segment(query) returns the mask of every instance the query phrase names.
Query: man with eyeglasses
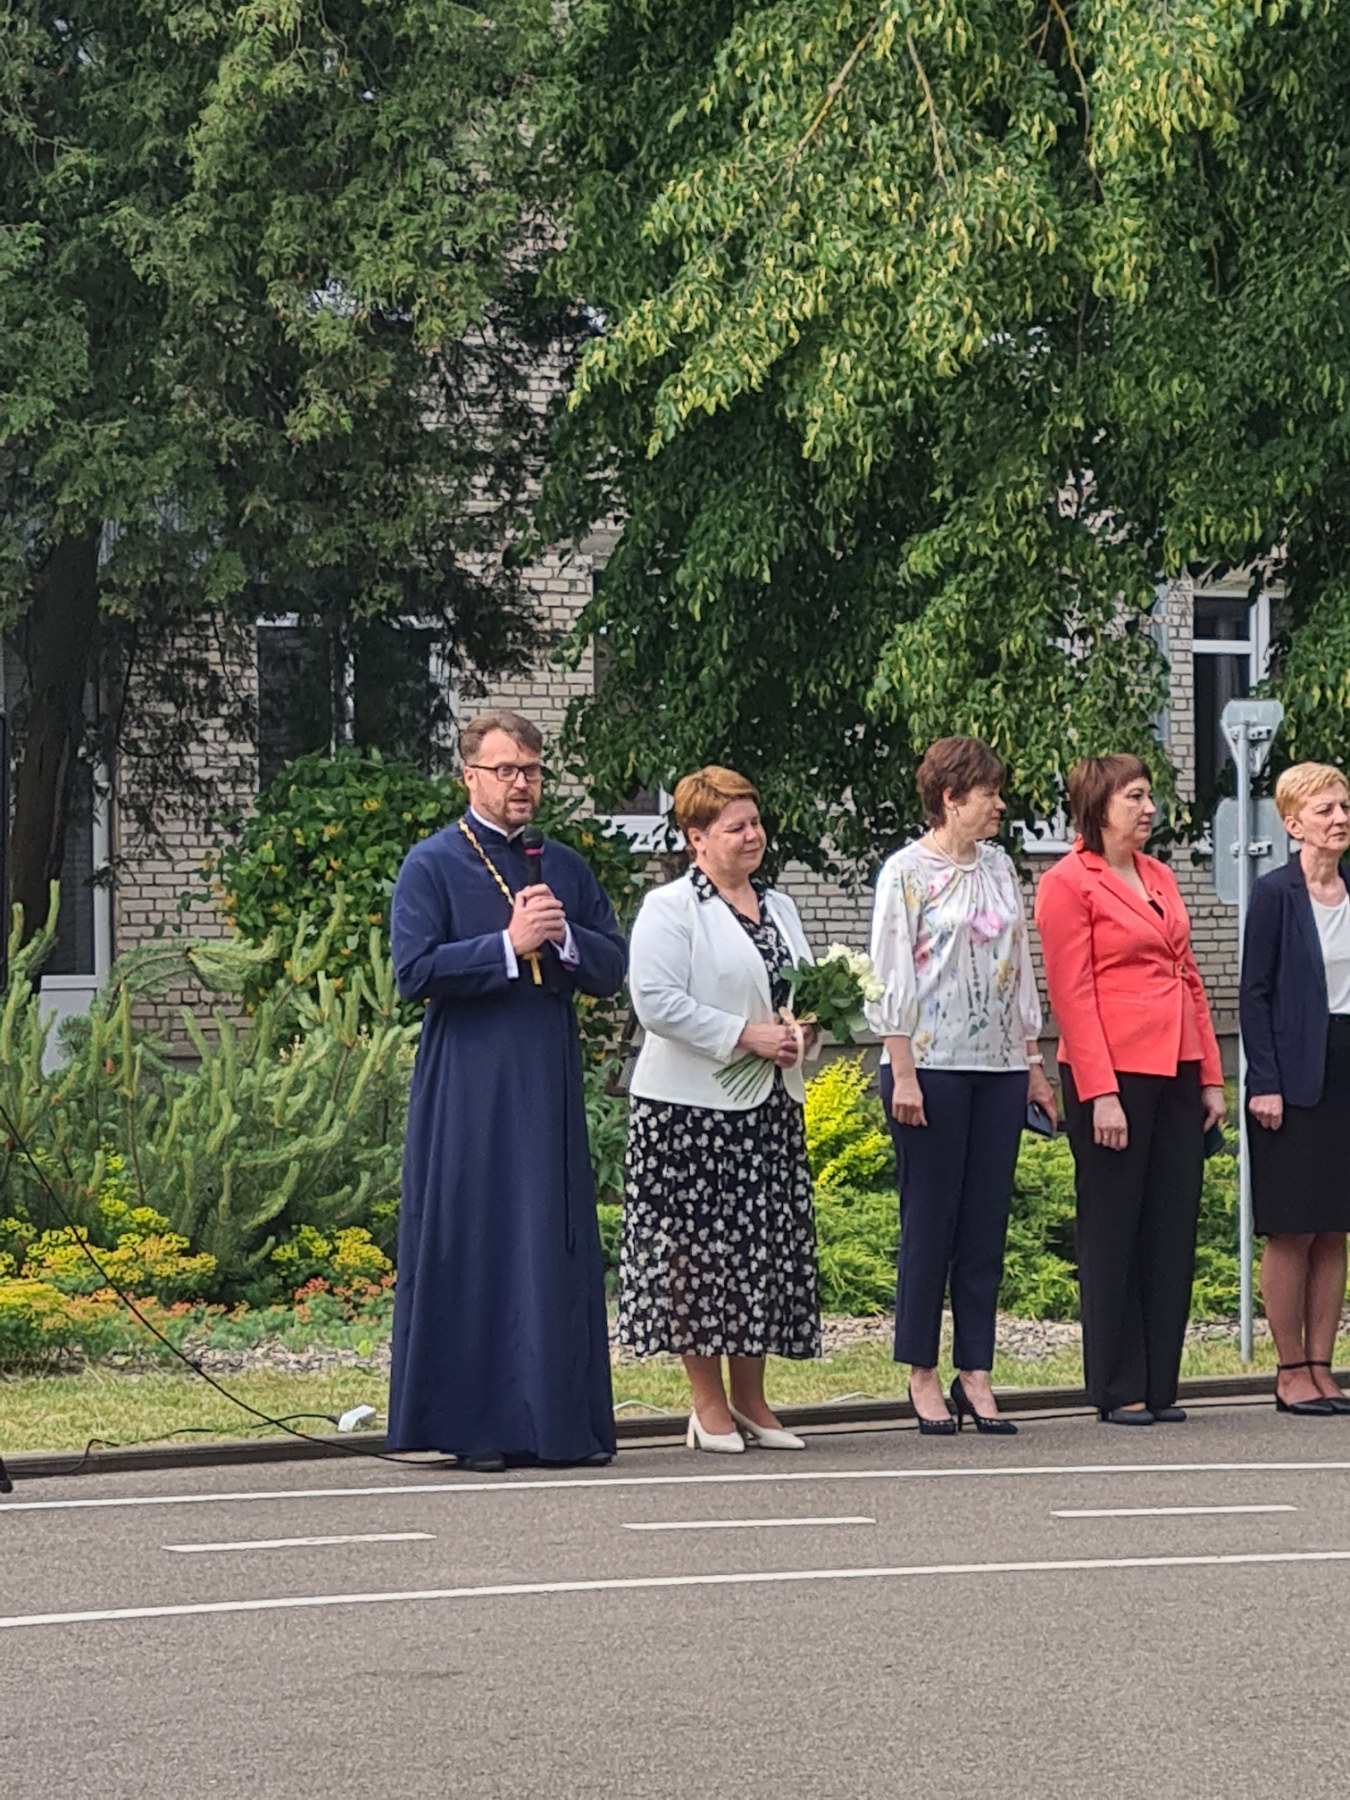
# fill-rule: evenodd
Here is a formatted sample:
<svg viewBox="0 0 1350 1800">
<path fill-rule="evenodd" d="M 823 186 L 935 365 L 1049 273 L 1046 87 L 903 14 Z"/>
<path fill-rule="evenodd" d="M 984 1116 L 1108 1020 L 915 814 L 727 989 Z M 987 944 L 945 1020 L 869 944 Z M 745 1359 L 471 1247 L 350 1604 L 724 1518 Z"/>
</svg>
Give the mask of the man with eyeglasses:
<svg viewBox="0 0 1350 1800">
<path fill-rule="evenodd" d="M 391 1448 L 445 1451 L 472 1470 L 494 1472 L 511 1463 L 603 1464 L 616 1449 L 604 1294 L 573 994 L 609 997 L 623 984 L 627 952 L 609 901 L 583 858 L 559 842 L 525 837 L 542 794 L 542 734 L 522 716 L 500 709 L 477 717 L 461 733 L 460 748 L 469 807 L 461 819 L 413 847 L 399 872 L 392 904 L 392 948 L 400 993 L 426 1004 L 412 1085 L 402 1188 L 388 1442 Z"/>
</svg>

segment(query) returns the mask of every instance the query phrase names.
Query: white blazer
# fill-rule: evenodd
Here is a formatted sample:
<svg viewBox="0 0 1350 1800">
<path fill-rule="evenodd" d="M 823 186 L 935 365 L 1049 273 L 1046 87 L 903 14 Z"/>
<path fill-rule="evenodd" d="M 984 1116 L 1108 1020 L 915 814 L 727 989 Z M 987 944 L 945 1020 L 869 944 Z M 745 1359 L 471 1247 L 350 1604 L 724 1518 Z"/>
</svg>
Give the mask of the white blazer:
<svg viewBox="0 0 1350 1800">
<path fill-rule="evenodd" d="M 734 1098 L 718 1080 L 719 1070 L 738 1058 L 737 1042 L 747 1022 L 773 1022 L 769 976 L 762 956 L 728 905 L 717 899 L 701 900 L 688 876 L 648 891 L 630 935 L 629 987 L 634 1010 L 645 1034 L 630 1084 L 631 1095 L 645 1099 L 724 1110 L 745 1110 L 767 1097 L 768 1087 L 748 1098 Z M 763 901 L 797 961 L 812 957 L 795 904 L 784 894 L 770 888 Z M 783 1071 L 786 1090 L 800 1102 L 806 1095 L 800 1068 Z"/>
</svg>

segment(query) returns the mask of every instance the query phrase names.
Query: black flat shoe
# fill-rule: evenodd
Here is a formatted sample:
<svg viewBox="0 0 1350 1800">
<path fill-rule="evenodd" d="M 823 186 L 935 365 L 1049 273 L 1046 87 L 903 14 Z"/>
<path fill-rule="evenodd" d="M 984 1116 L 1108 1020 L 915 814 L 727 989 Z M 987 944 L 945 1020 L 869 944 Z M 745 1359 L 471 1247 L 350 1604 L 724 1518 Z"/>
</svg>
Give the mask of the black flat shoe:
<svg viewBox="0 0 1350 1800">
<path fill-rule="evenodd" d="M 1341 1392 L 1333 1396 L 1321 1395 L 1334 1414 L 1350 1413 L 1350 1398 Z M 1330 1375 L 1331 1366 L 1330 1362 L 1318 1361 L 1311 1361 L 1308 1366 L 1312 1368 L 1325 1368 Z"/>
<path fill-rule="evenodd" d="M 1168 1407 L 1152 1409 L 1154 1421 L 1158 1423 L 1180 1423 L 1186 1421 L 1187 1415 L 1184 1409 L 1179 1406 L 1173 1405 Z"/>
<path fill-rule="evenodd" d="M 1115 1425 L 1130 1426 L 1152 1426 L 1155 1422 L 1155 1415 L 1145 1408 L 1120 1406 L 1115 1408 L 1098 1408 L 1098 1417 L 1101 1422 Z"/>
<path fill-rule="evenodd" d="M 468 1472 L 490 1474 L 503 1473 L 506 1468 L 506 1460 L 504 1455 L 500 1453 L 487 1452 L 472 1454 L 457 1454 L 454 1458 L 455 1466 Z"/>
<path fill-rule="evenodd" d="M 978 1433 L 996 1435 L 1015 1435 L 1019 1429 L 1015 1423 L 1000 1416 L 983 1415 L 977 1411 L 967 1397 L 959 1374 L 953 1381 L 950 1392 L 952 1404 L 955 1410 L 957 1431 L 962 1430 L 965 1416 L 970 1416 Z"/>
<path fill-rule="evenodd" d="M 1309 1417 L 1313 1416 L 1324 1417 L 1335 1416 L 1337 1409 L 1329 1399 L 1319 1398 L 1313 1400 L 1290 1402 L 1284 1400 L 1279 1393 L 1278 1377 L 1280 1372 L 1312 1367 L 1307 1361 L 1287 1365 L 1283 1364 L 1277 1365 L 1276 1383 L 1274 1397 L 1275 1408 L 1279 1412 L 1296 1416 Z"/>
<path fill-rule="evenodd" d="M 920 1414 L 913 1400 L 912 1388 L 907 1386 L 907 1393 L 910 1405 L 914 1411 L 917 1424 L 920 1435 L 956 1435 L 957 1423 L 949 1413 L 943 1419 L 930 1419 Z"/>
</svg>

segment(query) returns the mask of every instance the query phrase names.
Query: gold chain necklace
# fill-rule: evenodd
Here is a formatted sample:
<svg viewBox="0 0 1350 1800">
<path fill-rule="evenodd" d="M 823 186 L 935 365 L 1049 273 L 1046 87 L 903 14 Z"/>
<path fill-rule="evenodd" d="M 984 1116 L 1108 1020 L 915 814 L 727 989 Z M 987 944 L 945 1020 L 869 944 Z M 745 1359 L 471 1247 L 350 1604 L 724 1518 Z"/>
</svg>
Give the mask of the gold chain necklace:
<svg viewBox="0 0 1350 1800">
<path fill-rule="evenodd" d="M 474 849 L 513 911 L 515 906 L 515 896 L 499 871 L 487 856 L 481 844 L 465 820 L 461 818 L 458 822 L 459 829 Z M 538 951 L 523 952 L 522 960 L 530 964 L 534 985 L 542 985 L 542 973 Z"/>
</svg>

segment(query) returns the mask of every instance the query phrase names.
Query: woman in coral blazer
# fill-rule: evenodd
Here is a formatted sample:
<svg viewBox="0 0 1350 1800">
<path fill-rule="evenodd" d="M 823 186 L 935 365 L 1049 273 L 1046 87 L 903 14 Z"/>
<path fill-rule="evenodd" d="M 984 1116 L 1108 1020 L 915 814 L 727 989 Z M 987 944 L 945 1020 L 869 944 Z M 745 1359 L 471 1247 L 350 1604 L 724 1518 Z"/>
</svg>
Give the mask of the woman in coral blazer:
<svg viewBox="0 0 1350 1800">
<path fill-rule="evenodd" d="M 1134 1426 L 1185 1419 L 1175 1401 L 1193 1274 L 1205 1131 L 1224 1116 L 1224 1096 L 1218 1046 L 1191 944 L 1189 918 L 1170 869 L 1142 852 L 1156 815 L 1147 767 L 1134 756 L 1114 755 L 1080 761 L 1069 778 L 1069 802 L 1079 838 L 1072 852 L 1044 876 L 1035 899 L 1049 996 L 1061 1030 L 1059 1053 L 1066 1121 L 1076 1167 L 1077 1239 L 1086 1387 L 1103 1421 Z"/>
</svg>

